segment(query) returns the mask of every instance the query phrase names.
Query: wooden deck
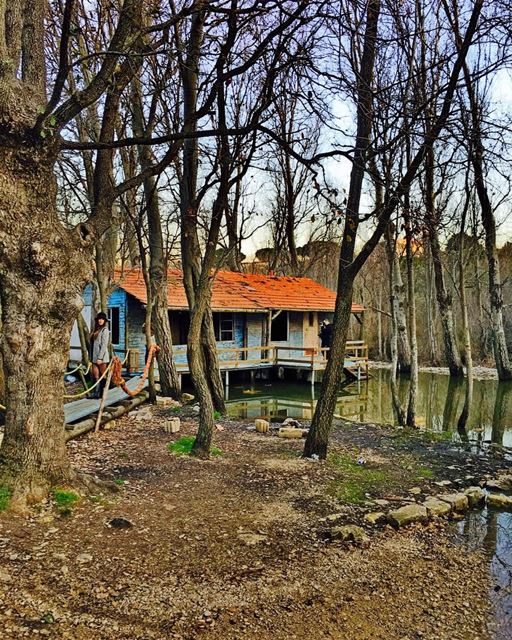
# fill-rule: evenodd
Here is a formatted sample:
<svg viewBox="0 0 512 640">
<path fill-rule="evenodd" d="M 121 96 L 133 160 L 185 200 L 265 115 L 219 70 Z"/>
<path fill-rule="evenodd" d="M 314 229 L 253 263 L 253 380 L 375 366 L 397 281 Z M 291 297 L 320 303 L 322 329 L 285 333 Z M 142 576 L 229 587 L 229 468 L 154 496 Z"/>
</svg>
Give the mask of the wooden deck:
<svg viewBox="0 0 512 640">
<path fill-rule="evenodd" d="M 322 348 L 277 346 L 279 345 L 243 347 L 218 348 L 220 371 L 245 370 L 253 370 L 278 367 L 307 370 L 314 372 L 325 370 L 327 363 L 327 353 L 330 349 Z M 362 341 L 348 341 L 346 347 L 344 367 L 351 371 L 360 373 L 359 380 L 368 374 L 368 346 Z M 179 362 L 180 356 L 186 355 L 186 346 L 179 346 L 174 348 L 174 354 L 178 361 L 176 365 L 179 374 L 189 374 L 188 364 L 184 362 Z"/>
<path fill-rule="evenodd" d="M 311 371 L 311 384 L 315 385 L 315 372 L 324 371 L 327 363 L 326 353 L 329 349 L 318 349 L 295 347 L 284 347 L 283 346 L 257 346 L 245 348 L 223 348 L 218 350 L 220 361 L 220 369 L 225 375 L 225 384 L 229 387 L 229 371 L 253 371 L 278 367 Z M 368 346 L 362 341 L 352 341 L 347 343 L 344 367 L 356 372 L 359 380 L 367 376 L 368 366 Z M 71 424 L 83 419 L 97 412 L 101 401 L 97 399 L 82 398 L 65 404 L 65 424 Z M 105 407 L 117 404 L 128 397 L 120 388 L 113 388 L 108 391 Z M 188 363 L 184 362 L 177 362 L 177 370 L 180 375 L 189 373 Z M 139 382 L 140 377 L 134 377 L 128 381 L 127 386 L 132 390 L 136 388 Z M 176 357 L 186 352 L 186 347 L 176 347 L 174 351 Z"/>
<path fill-rule="evenodd" d="M 98 412 L 100 401 L 99 399 L 94 399 L 83 398 L 64 404 L 65 420 L 65 424 L 70 424 L 78 421 L 88 416 Z M 114 405 L 129 397 L 119 388 L 111 388 L 108 392 L 105 407 Z M 127 386 L 130 390 L 134 390 L 138 385 L 141 379 L 137 377 L 131 379 L 127 382 Z M 144 387 L 147 386 L 147 381 L 145 381 Z"/>
</svg>

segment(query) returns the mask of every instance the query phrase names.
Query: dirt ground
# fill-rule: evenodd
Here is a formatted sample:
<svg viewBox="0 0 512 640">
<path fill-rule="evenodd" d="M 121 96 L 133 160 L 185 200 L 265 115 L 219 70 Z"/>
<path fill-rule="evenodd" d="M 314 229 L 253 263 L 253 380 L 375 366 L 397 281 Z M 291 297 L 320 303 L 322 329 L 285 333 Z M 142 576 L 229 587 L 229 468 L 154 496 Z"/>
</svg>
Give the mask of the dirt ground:
<svg viewBox="0 0 512 640">
<path fill-rule="evenodd" d="M 346 425 L 338 429 L 328 462 L 314 462 L 299 458 L 303 442 L 283 440 L 272 434 L 258 434 L 247 425 L 224 421 L 214 437 L 221 454 L 206 462 L 169 453 L 167 443 L 197 430 L 193 417 L 182 414 L 182 432 L 171 436 L 163 432 L 163 411 L 155 409 L 150 420 L 137 420 L 136 412 L 118 421 L 116 428 L 69 443 L 74 466 L 119 483 L 117 494 L 85 497 L 70 508 L 59 508 L 50 501 L 29 517 L 0 513 L 0 637 L 5 640 L 40 636 L 78 640 L 112 639 L 264 640 L 333 638 L 339 640 L 491 639 L 488 593 L 491 586 L 485 558 L 452 543 L 449 527 L 443 522 L 396 531 L 386 525 L 377 527 L 364 524 L 364 513 L 378 509 L 371 499 L 387 499 L 390 504 L 402 504 L 410 488 L 419 487 L 423 493 L 433 492 L 445 468 L 451 465 L 452 481 L 471 482 L 474 470 L 456 461 L 447 466 L 449 448 L 427 442 L 407 445 L 406 438 L 376 426 Z M 360 546 L 331 540 L 332 524 L 363 523 L 369 539 Z"/>
</svg>

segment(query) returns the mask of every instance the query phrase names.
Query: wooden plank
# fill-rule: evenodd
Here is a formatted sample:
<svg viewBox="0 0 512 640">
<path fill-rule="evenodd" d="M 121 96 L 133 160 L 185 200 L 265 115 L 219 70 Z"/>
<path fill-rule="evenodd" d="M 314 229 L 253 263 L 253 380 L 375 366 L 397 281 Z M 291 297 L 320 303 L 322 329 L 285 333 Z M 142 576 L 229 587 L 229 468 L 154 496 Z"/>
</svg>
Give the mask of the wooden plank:
<svg viewBox="0 0 512 640">
<path fill-rule="evenodd" d="M 96 399 L 91 399 L 83 398 L 76 401 L 68 403 L 64 405 L 65 420 L 65 424 L 69 424 L 75 422 L 92 414 L 98 412 L 100 404 L 100 400 Z M 130 397 L 119 388 L 109 389 L 105 402 L 105 406 L 110 406 Z M 138 385 L 140 381 L 140 376 L 129 380 L 127 383 L 128 388 L 133 391 Z M 147 387 L 147 379 L 143 385 Z"/>
</svg>

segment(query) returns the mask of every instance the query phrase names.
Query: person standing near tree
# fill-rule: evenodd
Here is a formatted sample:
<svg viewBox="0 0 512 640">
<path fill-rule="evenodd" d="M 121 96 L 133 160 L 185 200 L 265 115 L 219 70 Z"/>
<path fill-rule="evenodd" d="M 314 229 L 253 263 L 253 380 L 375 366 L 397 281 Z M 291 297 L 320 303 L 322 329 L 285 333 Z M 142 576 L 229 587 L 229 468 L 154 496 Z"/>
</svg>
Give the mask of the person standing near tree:
<svg viewBox="0 0 512 640">
<path fill-rule="evenodd" d="M 92 365 L 91 369 L 93 384 L 104 374 L 110 359 L 109 349 L 110 333 L 108 326 L 108 320 L 107 316 L 103 311 L 96 315 L 94 329 L 90 335 L 91 353 L 91 361 Z M 104 378 L 91 394 L 90 398 L 100 398 L 105 386 Z"/>
</svg>

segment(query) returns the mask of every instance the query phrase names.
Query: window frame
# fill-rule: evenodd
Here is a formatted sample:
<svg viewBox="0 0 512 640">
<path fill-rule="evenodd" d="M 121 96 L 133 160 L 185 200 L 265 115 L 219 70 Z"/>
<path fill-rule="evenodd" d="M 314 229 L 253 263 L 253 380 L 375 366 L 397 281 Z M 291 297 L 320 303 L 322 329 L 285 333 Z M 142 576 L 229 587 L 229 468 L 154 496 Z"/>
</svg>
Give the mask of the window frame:
<svg viewBox="0 0 512 640">
<path fill-rule="evenodd" d="M 273 343 L 285 342 L 289 342 L 290 336 L 290 326 L 289 328 L 290 322 L 289 311 L 282 310 L 277 317 L 271 320 L 270 337 L 270 341 Z M 274 321 L 281 317 L 281 316 L 285 315 L 286 319 L 286 337 L 283 339 L 277 339 L 273 337 L 273 327 Z"/>
<path fill-rule="evenodd" d="M 121 337 L 121 328 L 120 315 L 121 307 L 118 305 L 107 308 L 107 312 L 108 324 L 110 332 L 110 339 L 113 346 L 118 346 L 122 344 Z M 116 322 L 114 323 L 113 315 L 117 315 Z M 117 337 L 118 339 L 116 342 L 113 337 Z M 114 309 L 118 314 L 113 314 Z"/>
</svg>

